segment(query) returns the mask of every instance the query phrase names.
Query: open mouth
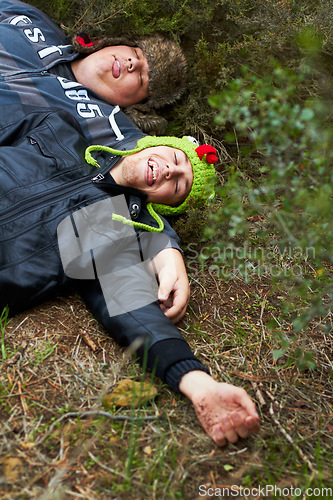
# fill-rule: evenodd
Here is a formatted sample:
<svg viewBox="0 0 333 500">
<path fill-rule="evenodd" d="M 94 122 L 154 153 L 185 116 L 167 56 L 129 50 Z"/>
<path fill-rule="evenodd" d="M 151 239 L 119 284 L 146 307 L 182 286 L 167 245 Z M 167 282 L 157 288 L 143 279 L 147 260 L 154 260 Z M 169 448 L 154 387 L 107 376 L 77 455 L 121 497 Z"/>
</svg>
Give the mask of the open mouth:
<svg viewBox="0 0 333 500">
<path fill-rule="evenodd" d="M 158 174 L 158 167 L 157 163 L 153 160 L 149 159 L 151 160 L 148 160 L 148 170 L 147 181 L 149 186 L 151 186 L 156 182 Z"/>
</svg>

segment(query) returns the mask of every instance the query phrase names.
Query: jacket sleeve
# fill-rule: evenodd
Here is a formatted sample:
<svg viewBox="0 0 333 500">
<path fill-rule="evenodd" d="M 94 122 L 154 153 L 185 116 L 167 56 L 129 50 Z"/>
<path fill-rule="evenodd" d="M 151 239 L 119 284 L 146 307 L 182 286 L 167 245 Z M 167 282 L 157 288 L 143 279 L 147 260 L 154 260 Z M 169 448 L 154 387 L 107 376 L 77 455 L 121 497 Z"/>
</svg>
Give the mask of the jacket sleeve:
<svg viewBox="0 0 333 500">
<path fill-rule="evenodd" d="M 162 312 L 157 301 L 157 292 L 158 288 L 155 276 L 149 270 L 149 259 L 143 255 L 142 246 L 138 245 L 138 235 L 130 230 L 125 224 L 110 222 L 109 214 L 111 209 L 104 208 L 99 215 L 88 207 L 81 216 L 81 212 L 74 214 L 76 230 L 80 237 L 81 249 L 92 250 L 77 254 L 76 259 L 64 259 L 70 264 L 64 267 L 66 274 L 76 278 L 76 284 L 84 300 L 94 316 L 120 345 L 126 347 L 131 346 L 136 352 L 140 362 L 176 390 L 181 377 L 184 373 L 196 369 L 206 370 L 195 356 L 177 328 Z M 64 248 L 72 249 L 73 245 L 66 241 L 70 233 L 70 226 L 65 226 L 58 234 L 64 235 L 59 240 Z M 113 209 L 118 208 L 113 198 Z M 93 227 L 93 232 L 85 229 Z"/>
<path fill-rule="evenodd" d="M 30 18 L 33 22 L 37 22 L 39 25 L 41 27 L 48 30 L 49 35 L 53 33 L 54 37 L 56 37 L 55 41 L 58 43 L 66 43 L 67 37 L 63 30 L 46 14 L 37 8 L 31 5 L 22 2 L 18 0 L 0 0 L 0 22 L 8 22 L 7 20 L 16 16 L 26 16 Z"/>
<path fill-rule="evenodd" d="M 164 228 L 162 232 L 157 234 L 155 233 L 141 232 L 139 235 L 139 240 L 141 245 L 142 255 L 145 260 L 151 259 L 164 249 L 171 248 L 178 250 L 182 255 L 183 253 L 180 244 L 180 240 L 177 234 L 166 220 L 164 222 Z"/>
<path fill-rule="evenodd" d="M 178 235 L 174 229 L 172 227 L 169 222 L 169 221 L 162 217 L 161 217 L 164 223 L 164 225 L 163 234 L 167 237 L 168 237 L 170 242 L 169 245 L 165 246 L 165 249 L 169 247 L 174 248 L 178 250 L 183 254 L 183 252 L 180 245 L 180 239 Z M 156 250 L 155 254 L 155 256 L 157 252 Z"/>
<path fill-rule="evenodd" d="M 179 383 L 183 375 L 189 371 L 198 370 L 209 372 L 206 368 L 195 356 L 190 347 L 174 324 L 164 315 L 156 301 L 133 310 L 114 316 L 110 316 L 99 280 L 92 281 L 81 281 L 79 285 L 80 292 L 88 307 L 94 316 L 98 320 L 117 343 L 123 347 L 134 346 L 139 363 L 150 370 L 158 377 L 175 391 L 179 391 Z M 142 283 L 139 279 L 136 283 L 131 279 L 131 291 L 142 296 Z"/>
</svg>

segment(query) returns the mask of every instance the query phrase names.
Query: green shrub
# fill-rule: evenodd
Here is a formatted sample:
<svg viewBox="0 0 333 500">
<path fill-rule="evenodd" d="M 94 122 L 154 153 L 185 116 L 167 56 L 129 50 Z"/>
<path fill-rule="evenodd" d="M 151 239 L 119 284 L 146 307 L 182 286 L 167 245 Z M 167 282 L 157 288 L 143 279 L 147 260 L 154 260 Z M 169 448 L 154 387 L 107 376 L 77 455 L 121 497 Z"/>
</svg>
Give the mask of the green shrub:
<svg viewBox="0 0 333 500">
<path fill-rule="evenodd" d="M 331 109 L 324 100 L 315 99 L 300 103 L 297 97 L 297 88 L 304 81 L 304 76 L 274 65 L 270 76 L 259 78 L 245 69 L 243 77 L 235 80 L 220 94 L 210 99 L 211 105 L 218 110 L 217 123 L 234 132 L 226 134 L 226 143 L 235 142 L 235 133 L 239 144 L 238 161 L 231 165 L 224 185 L 217 188 L 218 200 L 210 214 L 210 223 L 205 232 L 206 238 L 211 241 L 212 256 L 221 269 L 235 269 L 248 279 L 262 273 L 269 276 L 282 287 L 287 285 L 289 298 L 284 304 L 286 312 L 292 315 L 294 333 L 301 331 L 316 317 L 324 317 L 331 312 L 333 295 L 332 279 L 333 249 L 333 172 L 332 168 L 333 152 L 332 146 L 333 130 L 330 120 Z M 254 162 L 257 167 L 256 176 L 249 175 Z M 253 218 L 260 220 L 260 224 L 253 224 Z"/>
</svg>

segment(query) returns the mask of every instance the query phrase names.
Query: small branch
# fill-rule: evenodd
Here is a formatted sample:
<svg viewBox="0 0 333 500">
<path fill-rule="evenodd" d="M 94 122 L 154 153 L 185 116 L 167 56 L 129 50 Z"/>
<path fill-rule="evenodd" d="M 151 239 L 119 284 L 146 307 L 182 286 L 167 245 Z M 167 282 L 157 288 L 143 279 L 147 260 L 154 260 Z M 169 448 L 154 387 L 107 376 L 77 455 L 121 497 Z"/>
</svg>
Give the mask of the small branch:
<svg viewBox="0 0 333 500">
<path fill-rule="evenodd" d="M 304 453 L 300 447 L 296 444 L 290 435 L 283 427 L 279 420 L 278 419 L 275 415 L 273 408 L 273 403 L 271 403 L 269 410 L 270 415 L 282 434 L 284 435 L 287 440 L 293 447 L 298 453 L 302 459 L 307 465 L 308 467 L 312 472 L 312 476 L 316 475 L 319 473 L 318 472 L 313 465 L 306 455 Z"/>
<path fill-rule="evenodd" d="M 251 380 L 251 384 L 253 388 L 255 391 L 255 393 L 259 402 L 262 407 L 266 405 L 266 402 L 256 382 L 252 381 Z"/>
<path fill-rule="evenodd" d="M 97 346 L 92 340 L 86 330 L 80 329 L 80 332 L 79 332 L 87 346 L 95 353 L 98 351 L 98 347 Z"/>
<path fill-rule="evenodd" d="M 95 4 L 96 0 L 94 0 L 91 5 L 89 5 L 83 14 L 74 25 L 73 28 L 74 31 L 76 28 L 76 27 L 82 19 L 87 13 L 90 8 Z M 81 26 L 82 28 L 82 25 Z"/>
<path fill-rule="evenodd" d="M 89 24 L 91 25 L 97 25 L 102 23 L 112 18 L 118 14 L 119 13 L 123 11 L 123 8 L 120 9 L 112 14 L 113 15 L 108 16 L 108 17 L 96 22 L 92 23 Z"/>
</svg>

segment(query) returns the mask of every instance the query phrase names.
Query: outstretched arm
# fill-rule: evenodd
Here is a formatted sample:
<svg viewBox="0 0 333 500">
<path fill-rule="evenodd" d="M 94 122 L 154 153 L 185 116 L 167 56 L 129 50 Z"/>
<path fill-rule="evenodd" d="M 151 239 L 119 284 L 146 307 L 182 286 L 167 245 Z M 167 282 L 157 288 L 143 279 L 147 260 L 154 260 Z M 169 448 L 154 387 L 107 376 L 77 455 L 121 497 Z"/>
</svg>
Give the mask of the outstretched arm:
<svg viewBox="0 0 333 500">
<path fill-rule="evenodd" d="M 218 446 L 224 446 L 229 442 L 233 443 L 237 442 L 239 438 L 246 438 L 252 433 L 258 432 L 259 428 L 259 418 L 253 402 L 244 389 L 225 383 L 219 383 L 206 373 L 201 371 L 192 371 L 185 374 L 182 378 L 179 385 L 180 391 L 188 397 L 192 402 L 194 406 L 196 414 L 202 426 L 206 432 Z"/>
</svg>

